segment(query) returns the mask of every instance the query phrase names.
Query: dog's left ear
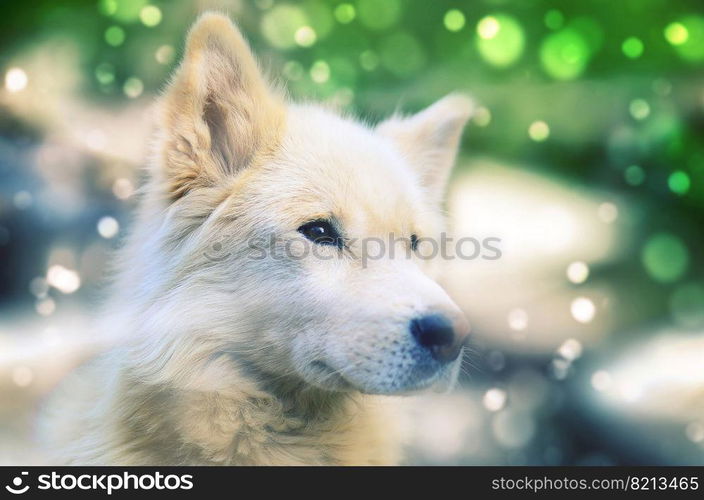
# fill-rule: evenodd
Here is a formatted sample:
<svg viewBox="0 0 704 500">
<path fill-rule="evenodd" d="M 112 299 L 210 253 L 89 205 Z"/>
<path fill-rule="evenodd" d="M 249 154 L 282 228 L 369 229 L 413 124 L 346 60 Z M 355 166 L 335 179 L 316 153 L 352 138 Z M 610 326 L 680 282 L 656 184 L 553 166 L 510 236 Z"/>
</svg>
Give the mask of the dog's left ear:
<svg viewBox="0 0 704 500">
<path fill-rule="evenodd" d="M 384 136 L 390 138 L 418 174 L 421 182 L 433 200 L 438 202 L 442 200 L 451 169 L 455 161 L 463 129 L 474 110 L 474 102 L 468 97 L 461 94 L 450 94 L 418 113 L 409 117 L 401 117 L 395 116 L 379 124 L 376 130 Z"/>
</svg>

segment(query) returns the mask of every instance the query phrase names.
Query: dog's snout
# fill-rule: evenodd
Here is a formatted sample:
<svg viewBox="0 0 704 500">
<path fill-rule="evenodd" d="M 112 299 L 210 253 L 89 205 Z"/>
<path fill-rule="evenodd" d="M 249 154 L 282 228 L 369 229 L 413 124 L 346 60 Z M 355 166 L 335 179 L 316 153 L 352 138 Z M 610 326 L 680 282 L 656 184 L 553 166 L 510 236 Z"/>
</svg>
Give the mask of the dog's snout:
<svg viewBox="0 0 704 500">
<path fill-rule="evenodd" d="M 460 352 L 467 335 L 466 331 L 458 331 L 456 327 L 446 316 L 439 314 L 430 314 L 412 320 L 410 324 L 410 329 L 411 333 L 419 344 L 428 349 L 436 360 L 443 362 L 449 362 L 455 360 L 458 356 Z M 460 329 L 465 330 L 462 326 Z"/>
</svg>

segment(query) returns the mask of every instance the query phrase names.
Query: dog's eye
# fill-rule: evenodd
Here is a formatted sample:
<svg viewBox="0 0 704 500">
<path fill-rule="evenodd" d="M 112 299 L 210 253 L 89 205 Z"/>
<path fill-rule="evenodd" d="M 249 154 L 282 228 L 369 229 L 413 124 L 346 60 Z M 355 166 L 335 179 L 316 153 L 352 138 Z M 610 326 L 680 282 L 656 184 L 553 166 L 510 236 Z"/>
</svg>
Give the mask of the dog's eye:
<svg viewBox="0 0 704 500">
<path fill-rule="evenodd" d="M 418 237 L 416 234 L 412 234 L 410 238 L 410 240 L 411 250 L 415 252 L 417 249 L 419 241 Z"/>
<path fill-rule="evenodd" d="M 338 248 L 342 248 L 344 242 L 341 236 L 331 223 L 325 220 L 316 220 L 307 223 L 299 227 L 298 231 L 302 234 L 309 240 L 317 244 L 338 246 Z"/>
</svg>

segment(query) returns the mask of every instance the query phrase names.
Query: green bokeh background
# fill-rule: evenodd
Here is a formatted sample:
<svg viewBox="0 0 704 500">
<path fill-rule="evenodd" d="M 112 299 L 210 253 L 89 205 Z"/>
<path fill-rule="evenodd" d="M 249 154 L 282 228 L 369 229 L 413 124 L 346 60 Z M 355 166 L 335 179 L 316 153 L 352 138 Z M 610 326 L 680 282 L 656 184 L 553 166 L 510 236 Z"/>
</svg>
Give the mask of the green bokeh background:
<svg viewBox="0 0 704 500">
<path fill-rule="evenodd" d="M 393 111 L 400 101 L 407 110 L 415 110 L 458 88 L 472 93 L 483 106 L 475 120 L 480 126 L 467 135 L 466 150 L 534 164 L 559 176 L 631 190 L 701 215 L 704 198 L 701 175 L 704 170 L 704 145 L 701 140 L 702 110 L 702 68 L 704 64 L 704 10 L 698 1 L 639 0 L 575 2 L 554 2 L 540 0 L 467 2 L 407 0 L 301 1 L 245 0 L 212 4 L 235 17 L 272 75 L 281 76 L 294 97 L 331 98 L 372 120 Z M 1 65 L 29 44 L 40 43 L 42 38 L 66 37 L 80 45 L 84 92 L 94 100 L 116 101 L 161 88 L 181 53 L 184 33 L 202 5 L 186 1 L 108 0 L 73 2 L 40 1 L 7 9 L 0 21 Z M 545 121 L 550 131 L 546 141 L 531 140 L 528 130 L 535 121 Z"/>
</svg>

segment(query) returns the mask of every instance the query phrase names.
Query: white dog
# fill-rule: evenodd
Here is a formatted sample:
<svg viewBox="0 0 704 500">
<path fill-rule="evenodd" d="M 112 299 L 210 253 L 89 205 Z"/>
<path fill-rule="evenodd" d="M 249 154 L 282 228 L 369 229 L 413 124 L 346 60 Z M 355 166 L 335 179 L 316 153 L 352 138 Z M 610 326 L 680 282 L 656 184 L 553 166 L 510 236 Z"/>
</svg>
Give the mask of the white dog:
<svg viewBox="0 0 704 500">
<path fill-rule="evenodd" d="M 438 238 L 443 228 L 440 204 L 462 132 L 472 108 L 469 98 L 452 94 L 411 118 L 393 117 L 373 129 L 314 105 L 292 104 L 266 82 L 243 37 L 226 17 L 207 13 L 191 28 L 183 61 L 161 100 L 161 118 L 155 153 L 137 219 L 121 260 L 105 326 L 125 339 L 120 346 L 70 377 L 48 406 L 43 428 L 58 462 L 78 464 L 387 464 L 399 460 L 394 418 L 387 412 L 388 395 L 408 393 L 455 379 L 468 327 L 464 316 L 436 281 L 439 263 L 414 254 L 427 238 Z M 369 241 L 390 241 L 384 254 L 365 262 L 359 256 Z"/>
</svg>

